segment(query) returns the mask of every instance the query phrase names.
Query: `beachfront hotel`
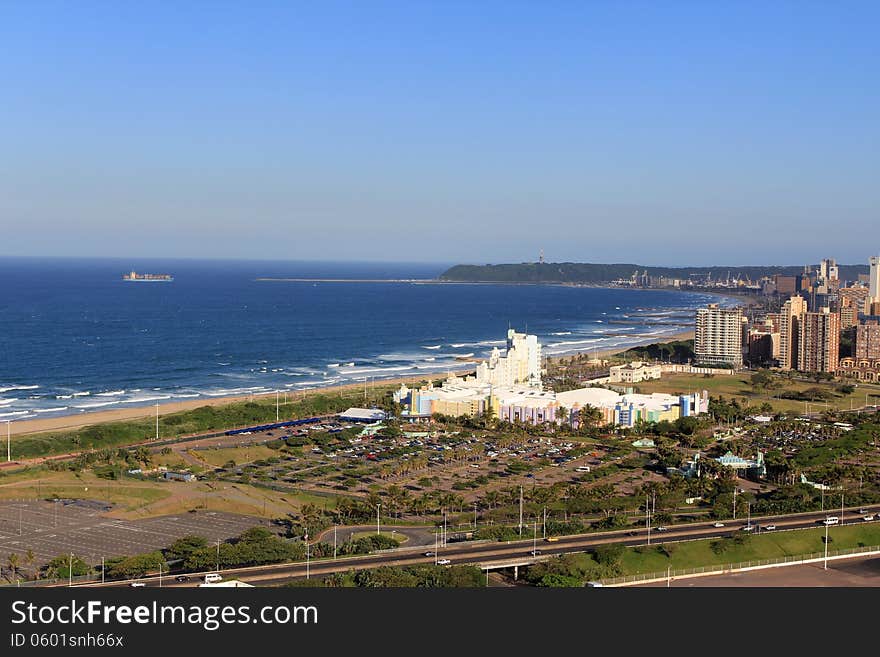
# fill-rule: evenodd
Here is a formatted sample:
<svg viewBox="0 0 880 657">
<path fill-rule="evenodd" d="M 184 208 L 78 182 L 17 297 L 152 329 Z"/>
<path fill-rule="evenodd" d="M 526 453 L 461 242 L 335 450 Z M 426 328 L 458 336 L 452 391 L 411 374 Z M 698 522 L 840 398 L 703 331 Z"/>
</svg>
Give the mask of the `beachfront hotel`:
<svg viewBox="0 0 880 657">
<path fill-rule="evenodd" d="M 588 407 L 597 408 L 601 414 L 600 424 L 631 427 L 640 422 L 674 421 L 679 418 L 708 413 L 708 395 L 706 391 L 685 395 L 620 393 L 610 389 L 591 387 L 558 393 L 543 390 L 540 384 L 541 364 L 539 359 L 541 346 L 536 337 L 509 331 L 508 348 L 504 356 L 494 349 L 489 360 L 478 365 L 475 376 L 468 377 L 449 376 L 440 388 L 429 384 L 418 389 L 410 389 L 404 384 L 394 394 L 394 400 L 404 406 L 403 419 L 426 419 L 436 414 L 454 417 L 492 415 L 503 421 L 536 425 L 566 422 L 578 427 L 581 410 Z M 641 364 L 619 371 L 621 381 L 629 377 L 640 380 L 659 377 L 660 367 Z"/>
</svg>

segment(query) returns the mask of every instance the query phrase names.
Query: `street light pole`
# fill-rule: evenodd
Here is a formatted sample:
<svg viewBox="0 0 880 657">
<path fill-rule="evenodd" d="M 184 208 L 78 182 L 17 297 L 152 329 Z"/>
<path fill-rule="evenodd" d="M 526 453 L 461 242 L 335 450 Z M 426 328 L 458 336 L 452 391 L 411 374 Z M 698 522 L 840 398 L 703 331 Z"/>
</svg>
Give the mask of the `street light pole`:
<svg viewBox="0 0 880 657">
<path fill-rule="evenodd" d="M 520 536 L 522 535 L 523 519 L 523 488 L 521 484 L 520 488 L 519 511 L 519 532 Z"/>
<path fill-rule="evenodd" d="M 7 428 L 7 462 L 11 462 L 11 425 L 10 420 L 6 420 Z"/>
<path fill-rule="evenodd" d="M 154 438 L 158 441 L 160 436 L 159 433 L 159 404 L 157 401 L 156 406 L 156 428 L 155 426 L 156 432 L 155 430 L 156 438 Z"/>
<path fill-rule="evenodd" d="M 218 539 L 217 542 L 217 571 L 219 574 L 220 568 L 219 569 L 220 558 L 220 539 Z"/>
<path fill-rule="evenodd" d="M 824 544 L 825 542 L 824 553 L 824 569 L 827 570 L 828 546 L 828 530 L 829 526 L 826 521 L 825 528 L 825 539 Z"/>
<path fill-rule="evenodd" d="M 380 535 L 380 509 L 381 503 L 377 503 L 377 536 Z"/>
<path fill-rule="evenodd" d="M 334 525 L 334 560 L 336 560 L 337 556 L 337 527 L 338 526 Z"/>
</svg>

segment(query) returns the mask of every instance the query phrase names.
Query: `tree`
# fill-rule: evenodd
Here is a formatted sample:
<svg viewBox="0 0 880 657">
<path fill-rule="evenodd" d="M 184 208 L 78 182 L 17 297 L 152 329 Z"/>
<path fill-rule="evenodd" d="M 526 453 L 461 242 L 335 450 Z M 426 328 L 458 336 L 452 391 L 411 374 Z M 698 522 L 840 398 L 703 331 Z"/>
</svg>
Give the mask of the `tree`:
<svg viewBox="0 0 880 657">
<path fill-rule="evenodd" d="M 53 559 L 45 566 L 45 570 L 47 577 L 61 579 L 68 578 L 72 570 L 72 576 L 80 576 L 88 574 L 91 569 L 85 561 L 81 557 L 74 555 L 59 555 Z"/>
<path fill-rule="evenodd" d="M 555 416 L 561 426 L 570 425 L 570 410 L 561 405 L 557 408 Z"/>
<path fill-rule="evenodd" d="M 601 410 L 591 405 L 588 404 L 581 408 L 578 414 L 579 422 L 581 428 L 587 430 L 594 428 L 604 419 L 604 417 Z"/>
<path fill-rule="evenodd" d="M 19 565 L 20 559 L 19 555 L 15 553 L 8 554 L 7 562 L 10 569 L 12 577 L 11 581 L 15 581 L 16 572 Z"/>
<path fill-rule="evenodd" d="M 174 542 L 166 551 L 166 555 L 168 559 L 181 559 L 185 560 L 195 551 L 207 547 L 207 539 L 201 536 L 195 535 L 187 535 Z"/>
</svg>

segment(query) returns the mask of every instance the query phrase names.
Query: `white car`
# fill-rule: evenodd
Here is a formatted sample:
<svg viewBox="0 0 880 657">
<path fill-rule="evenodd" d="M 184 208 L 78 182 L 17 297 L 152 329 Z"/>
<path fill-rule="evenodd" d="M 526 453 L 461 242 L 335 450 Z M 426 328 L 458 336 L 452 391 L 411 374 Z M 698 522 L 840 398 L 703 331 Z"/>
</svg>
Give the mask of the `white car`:
<svg viewBox="0 0 880 657">
<path fill-rule="evenodd" d="M 743 531 L 749 532 L 754 530 L 755 526 L 753 525 L 748 524 L 741 527 L 742 532 Z"/>
<path fill-rule="evenodd" d="M 773 531 L 777 528 L 775 524 L 771 524 L 763 527 L 763 531 Z"/>
<path fill-rule="evenodd" d="M 863 521 L 869 522 L 874 520 L 876 516 L 872 515 L 867 515 L 863 517 Z"/>
<path fill-rule="evenodd" d="M 720 522 L 715 522 L 713 525 L 713 527 L 718 528 L 724 527 L 725 525 L 724 523 Z"/>
<path fill-rule="evenodd" d="M 132 587 L 145 587 L 146 585 L 145 583 L 136 581 L 135 582 L 131 582 L 129 586 Z"/>
<path fill-rule="evenodd" d="M 448 565 L 452 562 L 448 559 L 441 559 L 437 561 L 438 566 L 439 565 Z"/>
</svg>

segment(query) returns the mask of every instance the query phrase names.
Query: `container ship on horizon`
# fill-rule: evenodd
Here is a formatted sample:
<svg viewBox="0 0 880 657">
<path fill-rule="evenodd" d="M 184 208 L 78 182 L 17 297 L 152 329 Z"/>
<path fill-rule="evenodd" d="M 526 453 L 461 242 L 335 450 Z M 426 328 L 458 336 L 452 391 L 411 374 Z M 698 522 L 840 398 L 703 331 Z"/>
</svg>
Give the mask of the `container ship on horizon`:
<svg viewBox="0 0 880 657">
<path fill-rule="evenodd" d="M 139 274 L 133 271 L 130 272 L 122 276 L 123 281 L 136 282 L 172 282 L 174 279 L 172 275 L 168 274 Z"/>
</svg>

